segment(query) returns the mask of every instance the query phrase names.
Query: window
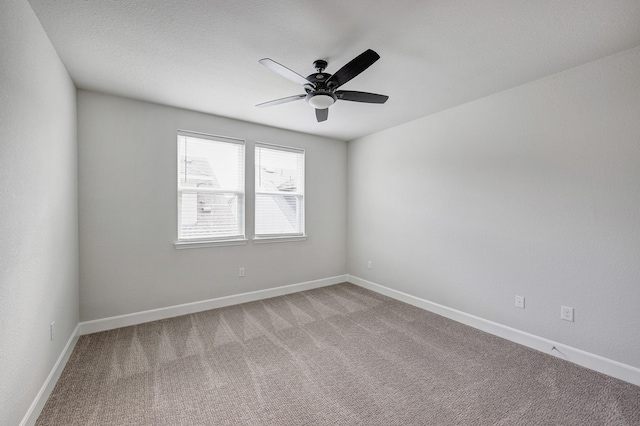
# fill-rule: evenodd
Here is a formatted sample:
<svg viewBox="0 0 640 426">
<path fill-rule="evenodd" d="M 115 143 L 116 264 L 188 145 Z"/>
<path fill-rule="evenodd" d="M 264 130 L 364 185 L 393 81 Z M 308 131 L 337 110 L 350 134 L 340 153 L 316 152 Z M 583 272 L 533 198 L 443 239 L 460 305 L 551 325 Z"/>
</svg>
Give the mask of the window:
<svg viewBox="0 0 640 426">
<path fill-rule="evenodd" d="M 228 138 L 195 133 L 178 132 L 178 243 L 195 243 L 227 241 L 231 240 L 240 241 L 244 240 L 244 174 L 244 141 Z"/>
<path fill-rule="evenodd" d="M 259 143 L 256 143 L 255 150 L 255 232 L 256 240 L 277 237 L 304 237 L 304 215 L 304 164 L 305 154 L 303 150 Z"/>
</svg>

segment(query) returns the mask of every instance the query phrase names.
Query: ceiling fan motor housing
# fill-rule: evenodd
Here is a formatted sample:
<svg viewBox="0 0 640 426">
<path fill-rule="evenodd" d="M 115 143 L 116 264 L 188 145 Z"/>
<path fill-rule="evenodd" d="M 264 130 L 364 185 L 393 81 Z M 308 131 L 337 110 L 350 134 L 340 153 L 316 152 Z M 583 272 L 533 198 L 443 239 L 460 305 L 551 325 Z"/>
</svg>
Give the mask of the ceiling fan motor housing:
<svg viewBox="0 0 640 426">
<path fill-rule="evenodd" d="M 330 74 L 322 72 L 328 64 L 323 60 L 315 60 L 313 66 L 317 69 L 317 73 L 309 75 L 306 79 L 313 85 L 306 86 L 307 95 L 305 100 L 316 109 L 326 109 L 334 103 L 336 102 L 337 98 L 332 89 L 326 83 L 332 75 Z"/>
<path fill-rule="evenodd" d="M 320 72 L 308 75 L 306 79 L 318 90 L 329 90 L 330 88 L 328 87 L 326 82 L 329 80 L 332 74 Z"/>
</svg>

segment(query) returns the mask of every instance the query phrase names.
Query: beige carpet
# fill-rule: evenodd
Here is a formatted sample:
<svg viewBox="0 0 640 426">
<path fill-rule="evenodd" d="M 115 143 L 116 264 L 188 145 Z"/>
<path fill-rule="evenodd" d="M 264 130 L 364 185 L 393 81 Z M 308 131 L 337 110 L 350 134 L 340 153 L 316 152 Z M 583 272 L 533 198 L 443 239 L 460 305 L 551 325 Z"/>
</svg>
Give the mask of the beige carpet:
<svg viewBox="0 0 640 426">
<path fill-rule="evenodd" d="M 640 425 L 640 388 L 515 344 L 347 283 L 314 290 L 85 336 L 81 337 L 37 424 L 46 425 L 522 425 Z"/>
</svg>

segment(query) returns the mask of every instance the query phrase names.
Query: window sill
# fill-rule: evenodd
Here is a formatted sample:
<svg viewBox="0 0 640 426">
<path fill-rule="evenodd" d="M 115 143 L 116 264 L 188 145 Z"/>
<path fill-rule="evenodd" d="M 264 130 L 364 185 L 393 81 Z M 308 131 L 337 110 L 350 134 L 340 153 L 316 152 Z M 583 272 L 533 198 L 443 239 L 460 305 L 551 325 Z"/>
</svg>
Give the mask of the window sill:
<svg viewBox="0 0 640 426">
<path fill-rule="evenodd" d="M 290 242 L 305 241 L 307 238 L 306 234 L 301 236 L 294 236 L 272 237 L 254 237 L 252 241 L 255 244 L 271 243 Z"/>
<path fill-rule="evenodd" d="M 248 240 L 246 239 L 235 239 L 233 240 L 225 240 L 203 241 L 180 241 L 174 242 L 175 248 L 180 250 L 183 249 L 204 248 L 209 247 L 228 246 L 241 245 L 245 245 Z"/>
</svg>

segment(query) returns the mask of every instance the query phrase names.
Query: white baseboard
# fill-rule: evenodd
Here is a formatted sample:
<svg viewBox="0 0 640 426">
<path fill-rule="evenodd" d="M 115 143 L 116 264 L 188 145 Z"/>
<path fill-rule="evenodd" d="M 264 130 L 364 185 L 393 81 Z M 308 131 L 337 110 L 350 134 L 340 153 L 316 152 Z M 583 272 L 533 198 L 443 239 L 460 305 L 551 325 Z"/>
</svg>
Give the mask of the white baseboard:
<svg viewBox="0 0 640 426">
<path fill-rule="evenodd" d="M 640 369 L 578 349 L 534 335 L 509 327 L 420 298 L 350 275 L 347 275 L 347 281 L 362 287 L 392 298 L 412 305 L 497 336 L 553 356 L 558 357 L 573 363 L 618 379 L 640 386 Z"/>
<path fill-rule="evenodd" d="M 35 424 L 51 393 L 56 384 L 74 349 L 79 337 L 79 324 L 77 324 L 68 341 L 34 400 L 20 423 L 20 426 L 31 426 Z"/>
<path fill-rule="evenodd" d="M 208 310 L 269 298 L 322 287 L 341 283 L 347 281 L 347 274 L 333 277 L 256 291 L 173 306 L 89 321 L 80 322 L 80 335 L 84 335 L 144 323 Z"/>
</svg>

